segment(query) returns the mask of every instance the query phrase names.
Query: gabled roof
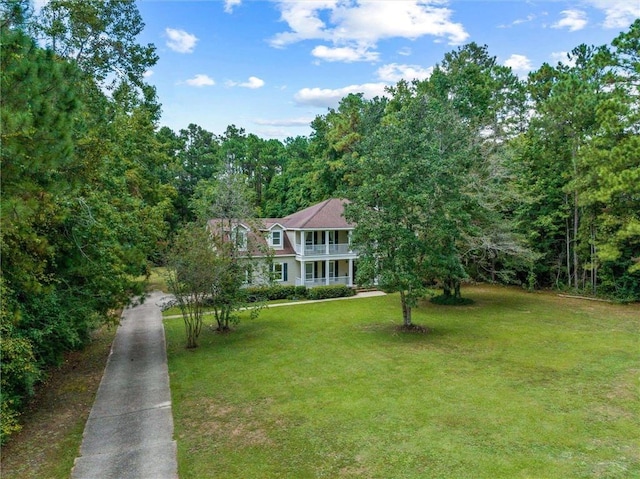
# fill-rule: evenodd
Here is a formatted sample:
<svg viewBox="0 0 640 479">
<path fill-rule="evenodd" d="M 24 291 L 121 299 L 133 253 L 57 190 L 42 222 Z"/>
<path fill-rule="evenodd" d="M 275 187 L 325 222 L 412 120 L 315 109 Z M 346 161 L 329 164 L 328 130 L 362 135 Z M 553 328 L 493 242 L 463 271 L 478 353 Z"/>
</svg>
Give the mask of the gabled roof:
<svg viewBox="0 0 640 479">
<path fill-rule="evenodd" d="M 353 228 L 354 226 L 346 221 L 344 217 L 344 205 L 350 202 L 344 199 L 337 199 L 329 199 L 288 216 L 279 221 L 286 229 L 332 229 Z"/>
</svg>

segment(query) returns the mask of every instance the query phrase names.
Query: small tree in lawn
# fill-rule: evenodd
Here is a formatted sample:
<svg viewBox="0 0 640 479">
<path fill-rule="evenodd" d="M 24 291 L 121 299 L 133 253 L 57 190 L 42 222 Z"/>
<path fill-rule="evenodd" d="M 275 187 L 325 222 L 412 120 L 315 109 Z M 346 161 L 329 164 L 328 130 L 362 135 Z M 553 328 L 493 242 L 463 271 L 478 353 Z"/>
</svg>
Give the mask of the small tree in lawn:
<svg viewBox="0 0 640 479">
<path fill-rule="evenodd" d="M 174 304 L 180 308 L 185 326 L 187 339 L 186 348 L 196 348 L 198 340 L 202 327 L 205 302 L 222 266 L 223 259 L 217 253 L 213 247 L 211 236 L 206 227 L 201 224 L 192 223 L 186 226 L 179 232 L 169 253 L 168 264 L 167 283 L 169 290 L 175 297 Z"/>
<path fill-rule="evenodd" d="M 271 254 L 262 238 L 260 222 L 256 219 L 252 203 L 252 193 L 249 189 L 243 176 L 227 174 L 216 180 L 201 181 L 197 186 L 191 205 L 198 217 L 208 219 L 207 227 L 217 259 L 207 302 L 213 310 L 219 331 L 228 331 L 231 324 L 237 322 L 238 318 L 234 313 L 248 304 L 243 285 L 250 282 L 254 285 L 268 281 L 270 275 L 268 269 L 271 259 Z M 260 308 L 253 303 L 250 313 L 253 317 L 258 314 Z"/>
</svg>

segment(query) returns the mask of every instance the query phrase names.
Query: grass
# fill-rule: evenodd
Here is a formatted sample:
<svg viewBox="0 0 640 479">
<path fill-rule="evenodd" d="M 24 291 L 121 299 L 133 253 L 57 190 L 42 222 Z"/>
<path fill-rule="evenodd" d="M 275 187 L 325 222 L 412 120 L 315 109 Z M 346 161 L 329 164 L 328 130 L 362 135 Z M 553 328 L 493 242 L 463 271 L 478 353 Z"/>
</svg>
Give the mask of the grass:
<svg viewBox="0 0 640 479">
<path fill-rule="evenodd" d="M 144 276 L 140 276 L 134 279 L 141 283 L 145 283 L 145 289 L 150 292 L 155 290 L 159 290 L 164 292 L 168 292 L 168 287 L 166 281 L 167 269 L 164 267 L 154 267 L 150 269 L 149 277 Z"/>
<path fill-rule="evenodd" d="M 445 307 L 426 302 L 414 312 L 414 322 L 430 328 L 430 334 L 399 333 L 399 299 L 393 296 L 265 309 L 257 320 L 244 320 L 232 334 L 217 334 L 206 328 L 196 351 L 185 350 L 182 320 L 165 320 L 180 478 L 204 478 L 619 478 L 640 477 L 638 375 L 639 362 L 638 305 L 624 306 L 562 298 L 549 294 L 529 294 L 513 288 L 473 287 L 462 292 L 476 302 L 470 306 Z"/>
</svg>

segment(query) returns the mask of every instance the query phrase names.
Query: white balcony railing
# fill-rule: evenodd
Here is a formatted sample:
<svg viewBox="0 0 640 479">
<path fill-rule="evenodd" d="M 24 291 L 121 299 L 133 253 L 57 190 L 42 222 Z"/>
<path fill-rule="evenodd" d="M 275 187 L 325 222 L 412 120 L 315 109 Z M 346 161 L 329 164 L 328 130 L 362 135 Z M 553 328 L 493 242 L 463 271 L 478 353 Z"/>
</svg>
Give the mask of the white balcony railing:
<svg viewBox="0 0 640 479">
<path fill-rule="evenodd" d="M 350 276 L 341 276 L 339 277 L 330 277 L 327 283 L 327 278 L 315 278 L 311 280 L 297 277 L 296 280 L 296 286 L 305 286 L 309 288 L 312 287 L 328 285 L 339 285 L 337 284 L 349 285 Z"/>
<path fill-rule="evenodd" d="M 295 247 L 296 254 L 303 255 L 312 256 L 335 255 L 340 255 L 352 253 L 351 247 L 348 243 L 344 244 L 336 244 L 304 245 L 297 243 Z"/>
</svg>

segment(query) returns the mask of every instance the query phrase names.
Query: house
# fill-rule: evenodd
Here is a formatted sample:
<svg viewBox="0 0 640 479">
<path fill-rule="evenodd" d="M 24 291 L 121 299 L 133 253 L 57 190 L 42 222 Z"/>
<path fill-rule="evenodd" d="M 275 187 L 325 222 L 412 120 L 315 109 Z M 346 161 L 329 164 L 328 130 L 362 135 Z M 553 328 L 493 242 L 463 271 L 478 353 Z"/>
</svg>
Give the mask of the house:
<svg viewBox="0 0 640 479">
<path fill-rule="evenodd" d="M 273 279 L 280 284 L 312 287 L 326 285 L 343 284 L 349 286 L 354 286 L 356 252 L 351 249 L 351 236 L 354 226 L 344 219 L 344 206 L 349 200 L 337 199 L 329 199 L 283 218 L 262 219 L 262 232 L 273 255 Z M 239 223 L 232 234 L 241 245 L 247 243 L 242 239 L 253 233 L 247 224 Z M 214 224 L 219 220 L 210 220 L 210 224 Z"/>
</svg>

